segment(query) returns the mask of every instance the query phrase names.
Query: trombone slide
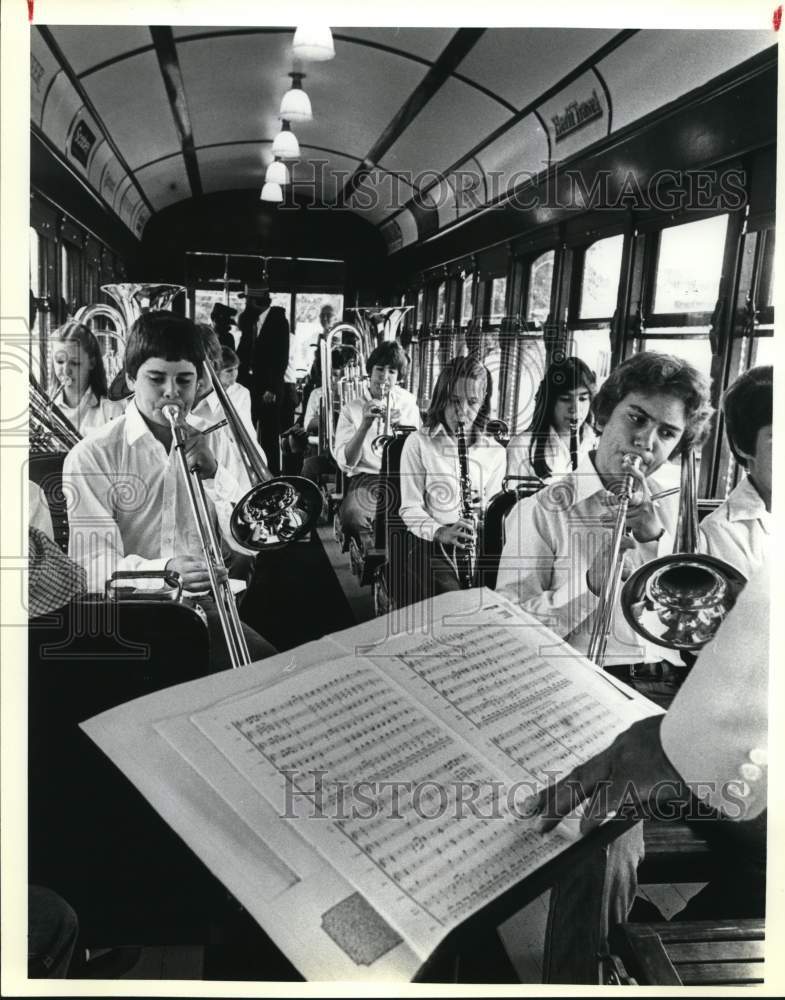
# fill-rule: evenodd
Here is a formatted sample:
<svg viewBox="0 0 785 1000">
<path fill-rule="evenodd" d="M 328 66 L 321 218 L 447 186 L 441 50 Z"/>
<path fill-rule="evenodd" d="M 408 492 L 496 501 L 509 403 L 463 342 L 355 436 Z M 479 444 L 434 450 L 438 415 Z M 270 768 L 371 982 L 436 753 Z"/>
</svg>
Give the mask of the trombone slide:
<svg viewBox="0 0 785 1000">
<path fill-rule="evenodd" d="M 221 626 L 233 668 L 247 665 L 250 661 L 250 656 L 232 591 L 228 579 L 219 580 L 217 570 L 224 565 L 220 548 L 212 522 L 203 483 L 196 469 L 190 469 L 186 452 L 186 439 L 179 421 L 181 409 L 174 405 L 166 405 L 162 410 L 171 427 L 176 449 L 187 488 L 190 502 Z"/>
</svg>

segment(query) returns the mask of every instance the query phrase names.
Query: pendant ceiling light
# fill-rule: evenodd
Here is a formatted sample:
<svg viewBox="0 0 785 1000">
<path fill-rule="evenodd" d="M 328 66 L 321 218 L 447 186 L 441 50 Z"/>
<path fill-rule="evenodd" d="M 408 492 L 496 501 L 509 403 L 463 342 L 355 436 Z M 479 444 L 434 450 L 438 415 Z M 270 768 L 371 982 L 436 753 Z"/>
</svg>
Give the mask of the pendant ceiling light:
<svg viewBox="0 0 785 1000">
<path fill-rule="evenodd" d="M 307 94 L 302 88 L 302 81 L 306 74 L 298 72 L 292 72 L 288 75 L 292 78 L 292 86 L 283 96 L 280 107 L 279 118 L 293 122 L 303 122 L 312 120 L 312 111 L 310 99 Z"/>
<path fill-rule="evenodd" d="M 297 138 L 291 130 L 289 122 L 284 119 L 281 126 L 281 131 L 275 138 L 273 142 L 272 149 L 273 155 L 283 160 L 295 160 L 299 158 L 300 154 L 299 144 Z"/>
<path fill-rule="evenodd" d="M 285 164 L 280 159 L 276 159 L 268 165 L 265 176 L 265 182 L 282 186 L 289 183 L 289 171 Z"/>
<path fill-rule="evenodd" d="M 331 59 L 335 56 L 335 51 L 331 32 L 329 27 L 325 27 L 314 25 L 307 25 L 297 28 L 294 37 L 292 48 L 295 56 L 305 61 L 325 61 Z"/>
<path fill-rule="evenodd" d="M 261 200 L 266 202 L 279 203 L 283 201 L 283 194 L 281 186 L 279 184 L 266 181 L 261 192 Z"/>
</svg>

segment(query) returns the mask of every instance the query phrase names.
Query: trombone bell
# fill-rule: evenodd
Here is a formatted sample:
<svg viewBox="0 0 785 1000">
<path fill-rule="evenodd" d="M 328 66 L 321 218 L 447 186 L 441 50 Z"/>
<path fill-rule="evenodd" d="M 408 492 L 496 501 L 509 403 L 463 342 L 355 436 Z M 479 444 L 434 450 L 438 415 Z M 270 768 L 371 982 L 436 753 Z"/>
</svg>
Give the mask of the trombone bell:
<svg viewBox="0 0 785 1000">
<path fill-rule="evenodd" d="M 660 557 L 640 567 L 626 580 L 622 596 L 622 609 L 628 623 L 640 636 L 655 644 L 676 650 L 697 651 L 712 639 L 746 583 L 746 578 L 727 563 L 712 556 L 694 553 L 685 553 Z"/>
<path fill-rule="evenodd" d="M 266 551 L 283 546 L 302 537 L 309 532 L 321 512 L 323 497 L 317 485 L 304 477 L 282 476 L 256 485 L 236 504 L 231 515 L 230 526 L 234 538 L 243 547 L 253 551 Z"/>
</svg>

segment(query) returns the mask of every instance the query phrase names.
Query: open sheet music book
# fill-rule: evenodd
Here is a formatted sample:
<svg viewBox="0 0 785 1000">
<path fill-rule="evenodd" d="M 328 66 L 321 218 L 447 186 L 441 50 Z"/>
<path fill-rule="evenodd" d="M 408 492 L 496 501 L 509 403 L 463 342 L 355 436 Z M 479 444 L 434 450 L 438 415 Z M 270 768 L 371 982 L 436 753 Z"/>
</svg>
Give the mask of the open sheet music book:
<svg viewBox="0 0 785 1000">
<path fill-rule="evenodd" d="M 568 846 L 556 831 L 543 837 L 525 813 L 524 798 L 547 782 L 549 771 L 563 773 L 602 749 L 635 720 L 660 710 L 599 671 L 527 614 L 489 590 L 473 590 L 446 595 L 331 636 L 252 666 L 180 685 L 106 712 L 82 726 L 309 979 L 409 979 L 452 929 Z"/>
</svg>

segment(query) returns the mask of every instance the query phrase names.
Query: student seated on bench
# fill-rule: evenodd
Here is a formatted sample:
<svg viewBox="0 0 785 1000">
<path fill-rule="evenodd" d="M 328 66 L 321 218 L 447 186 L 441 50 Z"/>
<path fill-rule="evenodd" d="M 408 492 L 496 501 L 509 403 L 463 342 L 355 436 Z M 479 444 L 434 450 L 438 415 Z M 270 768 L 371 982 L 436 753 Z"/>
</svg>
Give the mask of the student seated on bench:
<svg viewBox="0 0 785 1000">
<path fill-rule="evenodd" d="M 338 421 L 335 438 L 337 464 L 346 475 L 345 494 L 337 515 L 344 535 L 356 538 L 365 548 L 369 544 L 376 511 L 381 465 L 381 450 L 373 448 L 373 442 L 382 432 L 385 416 L 384 404 L 387 390 L 391 393 L 391 423 L 420 427 L 420 416 L 414 396 L 396 383 L 406 377 L 408 359 L 402 347 L 396 341 L 386 341 L 373 350 L 367 359 L 366 367 L 370 380 L 366 393 L 348 402 L 342 409 Z"/>
<path fill-rule="evenodd" d="M 643 806 L 644 814 L 673 819 L 681 809 L 710 844 L 717 857 L 716 876 L 674 917 L 679 920 L 762 918 L 765 908 L 769 630 L 769 566 L 764 558 L 713 639 L 702 651 L 664 718 L 660 714 L 635 723 L 602 752 L 548 787 L 533 804 L 532 811 L 539 813 L 542 833 L 554 828 L 584 797 L 592 802 L 579 826 L 584 835 L 623 803 Z M 606 892 L 594 852 L 570 872 L 570 877 L 552 890 L 567 927 L 572 919 L 584 931 L 580 948 L 567 951 L 568 943 L 552 934 L 546 944 L 545 981 L 596 983 L 596 953 L 603 947 L 602 930 L 590 917 Z M 636 888 L 625 884 L 624 897 Z"/>
<path fill-rule="evenodd" d="M 761 366 L 749 370 L 737 379 L 724 394 L 722 406 L 729 446 L 736 460 L 746 473 L 723 503 L 700 523 L 702 550 L 731 564 L 749 579 L 763 559 L 771 543 L 772 441 L 773 373 L 772 366 Z"/>
<path fill-rule="evenodd" d="M 70 526 L 69 555 L 87 570 L 89 590 L 103 592 L 106 581 L 118 570 L 166 570 L 178 572 L 189 595 L 196 595 L 207 616 L 211 650 L 211 663 L 215 670 L 226 669 L 230 663 L 214 599 L 209 592 L 209 576 L 168 418 L 162 412 L 167 405 L 176 406 L 189 441 L 188 459 L 203 480 L 213 521 L 225 543 L 236 549 L 229 527 L 232 501 L 240 500 L 244 490 L 227 469 L 216 462 L 208 438 L 188 422 L 203 369 L 205 346 L 194 323 L 164 310 L 143 314 L 133 326 L 125 349 L 126 378 L 135 395 L 123 415 L 76 445 L 65 459 L 63 478 L 70 488 L 66 490 Z M 243 625 L 252 661 L 273 654 L 274 648 L 253 630 Z M 215 569 L 221 580 L 228 578 L 224 565 Z"/>
</svg>

